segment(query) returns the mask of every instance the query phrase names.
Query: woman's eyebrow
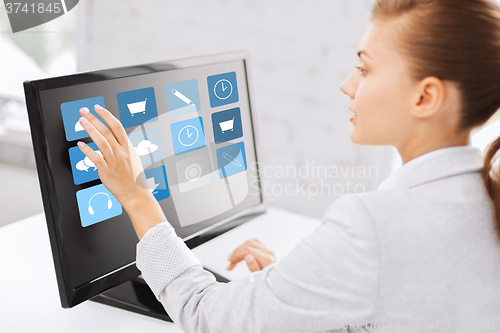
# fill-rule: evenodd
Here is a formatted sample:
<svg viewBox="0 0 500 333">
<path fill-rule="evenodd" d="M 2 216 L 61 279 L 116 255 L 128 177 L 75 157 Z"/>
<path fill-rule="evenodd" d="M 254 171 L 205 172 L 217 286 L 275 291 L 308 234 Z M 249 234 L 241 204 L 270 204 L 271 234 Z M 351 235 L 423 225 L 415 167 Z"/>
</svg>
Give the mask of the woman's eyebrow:
<svg viewBox="0 0 500 333">
<path fill-rule="evenodd" d="M 361 50 L 357 53 L 358 57 L 362 56 L 360 55 L 363 54 L 367 57 L 373 60 L 368 54 L 366 51 L 362 50 Z"/>
</svg>

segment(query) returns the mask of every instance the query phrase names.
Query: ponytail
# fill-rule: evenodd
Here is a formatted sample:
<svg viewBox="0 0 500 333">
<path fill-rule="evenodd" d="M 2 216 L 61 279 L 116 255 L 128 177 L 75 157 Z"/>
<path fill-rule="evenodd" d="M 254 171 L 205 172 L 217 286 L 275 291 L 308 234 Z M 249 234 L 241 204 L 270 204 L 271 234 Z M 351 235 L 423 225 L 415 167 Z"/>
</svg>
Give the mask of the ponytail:
<svg viewBox="0 0 500 333">
<path fill-rule="evenodd" d="M 496 231 L 498 236 L 500 237 L 500 180 L 499 176 L 500 176 L 499 154 L 498 153 L 500 149 L 500 137 L 499 137 L 489 145 L 486 151 L 484 160 L 483 173 L 483 178 L 488 192 L 494 204 L 496 213 L 495 224 Z"/>
</svg>

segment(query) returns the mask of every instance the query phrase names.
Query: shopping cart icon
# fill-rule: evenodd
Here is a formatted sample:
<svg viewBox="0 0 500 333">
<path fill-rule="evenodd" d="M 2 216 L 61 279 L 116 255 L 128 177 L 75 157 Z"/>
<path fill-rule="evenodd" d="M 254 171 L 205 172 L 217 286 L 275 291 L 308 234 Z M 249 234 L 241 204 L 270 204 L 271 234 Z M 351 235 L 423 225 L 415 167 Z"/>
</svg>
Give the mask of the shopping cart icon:
<svg viewBox="0 0 500 333">
<path fill-rule="evenodd" d="M 234 122 L 235 117 L 232 118 L 232 119 L 225 121 L 219 123 L 221 129 L 223 133 L 229 130 L 233 132 Z"/>
<path fill-rule="evenodd" d="M 156 102 L 154 87 L 148 87 L 129 91 L 120 92 L 116 95 L 117 99 L 120 116 L 120 120 L 124 128 L 136 127 L 148 123 L 153 122 L 158 120 L 158 112 Z"/>
<path fill-rule="evenodd" d="M 132 116 L 137 113 L 141 113 L 145 114 L 146 108 L 146 104 L 147 98 L 143 101 L 141 101 L 133 103 L 127 104 L 127 106 Z"/>
</svg>

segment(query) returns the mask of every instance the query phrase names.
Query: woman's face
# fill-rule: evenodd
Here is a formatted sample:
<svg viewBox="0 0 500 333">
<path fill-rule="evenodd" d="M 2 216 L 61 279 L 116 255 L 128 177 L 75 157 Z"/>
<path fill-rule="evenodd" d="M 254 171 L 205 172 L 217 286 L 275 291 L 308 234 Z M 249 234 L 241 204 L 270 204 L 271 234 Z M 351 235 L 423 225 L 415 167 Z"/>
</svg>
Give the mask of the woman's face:
<svg viewBox="0 0 500 333">
<path fill-rule="evenodd" d="M 360 61 L 359 66 L 341 86 L 341 91 L 350 97 L 349 109 L 355 113 L 350 120 L 355 127 L 351 135 L 351 139 L 354 143 L 370 145 L 391 145 L 398 146 L 410 139 L 414 124 L 410 111 L 412 98 L 418 85 L 409 79 L 409 72 L 405 61 L 396 50 L 391 41 L 391 34 L 395 22 L 371 22 L 368 27 L 361 41 L 358 55 Z"/>
</svg>

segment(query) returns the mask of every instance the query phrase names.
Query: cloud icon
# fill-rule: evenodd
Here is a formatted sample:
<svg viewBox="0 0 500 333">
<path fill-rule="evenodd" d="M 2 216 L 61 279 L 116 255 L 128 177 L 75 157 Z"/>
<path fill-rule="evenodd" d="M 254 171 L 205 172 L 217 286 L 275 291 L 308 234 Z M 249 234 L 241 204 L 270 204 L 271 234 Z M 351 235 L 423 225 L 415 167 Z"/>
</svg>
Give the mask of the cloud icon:
<svg viewBox="0 0 500 333">
<path fill-rule="evenodd" d="M 76 169 L 80 171 L 84 171 L 88 172 L 88 169 L 93 167 L 95 169 L 93 170 L 94 172 L 97 168 L 91 160 L 87 157 L 83 158 L 85 159 L 79 161 L 76 165 Z M 95 152 L 98 153 L 101 157 L 103 156 L 101 152 L 98 150 Z"/>
<path fill-rule="evenodd" d="M 75 129 L 74 127 L 75 132 L 76 132 L 84 131 L 84 129 L 79 120 L 75 123 Z"/>
<path fill-rule="evenodd" d="M 147 140 L 142 140 L 135 149 L 139 156 L 144 156 L 149 154 L 152 153 L 158 149 L 158 146 L 154 144 Z"/>
</svg>

